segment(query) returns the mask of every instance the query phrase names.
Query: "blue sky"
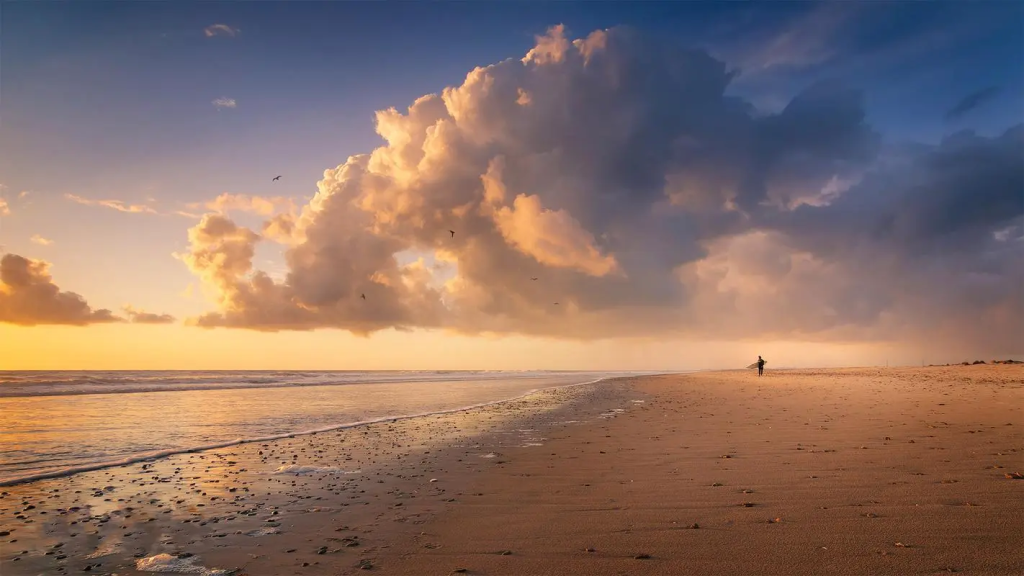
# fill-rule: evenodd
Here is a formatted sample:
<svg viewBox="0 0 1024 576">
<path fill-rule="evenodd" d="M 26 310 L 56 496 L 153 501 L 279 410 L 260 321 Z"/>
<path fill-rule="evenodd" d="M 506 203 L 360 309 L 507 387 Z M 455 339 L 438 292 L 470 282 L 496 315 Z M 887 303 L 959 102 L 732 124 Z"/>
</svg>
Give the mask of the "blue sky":
<svg viewBox="0 0 1024 576">
<path fill-rule="evenodd" d="M 114 308 L 126 302 L 187 317 L 209 308 L 201 299 L 179 297 L 195 277 L 170 254 L 187 249 L 186 229 L 196 221 L 173 213 L 223 193 L 309 198 L 325 169 L 343 164 L 349 155 L 369 152 L 383 143 L 374 130 L 374 111 L 394 106 L 403 111 L 418 97 L 462 82 L 471 68 L 522 57 L 550 25 L 565 24 L 572 38 L 623 24 L 663 41 L 705 49 L 739 71 L 728 92 L 747 99 L 765 113 L 779 112 L 795 94 L 817 80 L 835 78 L 864 91 L 867 121 L 889 144 L 911 140 L 937 144 L 944 136 L 965 128 L 993 137 L 1022 120 L 1024 101 L 1024 4 L 1017 2 L 677 2 L 387 3 L 361 2 L 94 2 L 10 2 L 0 5 L 3 69 L 0 78 L 0 192 L 15 216 L 0 218 L 0 243 L 5 250 L 51 261 L 58 283 L 88 296 L 94 305 Z M 95 200 L 113 199 L 158 213 L 144 216 L 66 201 L 67 194 Z M 280 246 L 259 246 L 256 265 L 271 271 L 284 272 Z M 952 120 L 946 115 L 960 100 L 978 91 L 985 94 L 977 106 Z M 241 214 L 237 221 L 257 228 L 259 217 Z M 203 32 L 216 23 L 227 27 L 212 36 Z M 35 234 L 53 241 L 49 246 L 30 241 Z M 214 100 L 231 99 L 233 107 L 217 107 Z"/>
<path fill-rule="evenodd" d="M 159 182 L 174 174 L 174 159 L 186 160 L 201 181 L 179 194 L 200 197 L 230 184 L 241 166 L 274 165 L 311 183 L 323 168 L 342 162 L 347 154 L 369 150 L 379 142 L 372 128 L 373 111 L 390 106 L 404 107 L 417 97 L 460 82 L 472 67 L 522 55 L 549 25 L 564 23 L 576 36 L 623 23 L 684 44 L 704 47 L 747 70 L 735 83 L 732 91 L 768 108 L 777 108 L 814 79 L 837 76 L 866 91 L 869 120 L 889 137 L 934 140 L 954 128 L 970 127 L 993 133 L 1024 110 L 1024 57 L 1021 49 L 1022 5 L 1000 2 L 859 3 L 527 3 L 334 3 L 326 2 L 174 3 L 6 3 L 3 8 L 4 63 L 3 92 L 4 149 L 0 167 L 7 186 L 48 188 L 71 177 L 84 187 L 115 186 L 117 177 L 144 170 Z M 943 114 L 967 93 L 992 86 L 1001 88 L 994 99 L 955 124 L 944 122 Z M 778 51 L 779 63 L 759 70 L 777 39 L 788 34 L 795 38 Z M 203 28 L 219 22 L 240 30 L 237 36 L 204 37 Z M 209 103 L 222 95 L 239 103 L 234 110 L 215 110 Z"/>
</svg>

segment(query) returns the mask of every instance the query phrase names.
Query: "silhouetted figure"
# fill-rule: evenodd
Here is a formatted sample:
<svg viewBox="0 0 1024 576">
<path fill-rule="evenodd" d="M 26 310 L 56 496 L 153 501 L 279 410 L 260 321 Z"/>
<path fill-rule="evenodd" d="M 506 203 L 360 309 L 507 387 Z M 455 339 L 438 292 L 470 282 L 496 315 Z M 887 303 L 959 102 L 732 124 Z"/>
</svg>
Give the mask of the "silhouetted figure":
<svg viewBox="0 0 1024 576">
<path fill-rule="evenodd" d="M 272 179 L 274 181 L 278 181 L 281 177 L 280 175 L 276 176 Z"/>
<path fill-rule="evenodd" d="M 365 294 L 361 294 L 361 299 L 365 300 L 366 299 Z"/>
<path fill-rule="evenodd" d="M 765 361 L 759 354 L 757 363 L 758 373 L 759 377 L 763 375 L 764 365 L 765 365 Z"/>
</svg>

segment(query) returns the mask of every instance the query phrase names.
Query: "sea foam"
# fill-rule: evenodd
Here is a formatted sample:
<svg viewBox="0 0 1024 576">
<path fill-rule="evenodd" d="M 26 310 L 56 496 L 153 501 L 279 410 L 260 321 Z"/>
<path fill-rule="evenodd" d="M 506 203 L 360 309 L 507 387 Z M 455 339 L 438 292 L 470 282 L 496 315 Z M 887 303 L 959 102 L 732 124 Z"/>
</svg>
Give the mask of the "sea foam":
<svg viewBox="0 0 1024 576">
<path fill-rule="evenodd" d="M 356 474 L 361 472 L 361 470 L 348 471 L 335 467 L 325 467 L 296 465 L 285 465 L 279 467 L 271 473 L 277 475 L 286 474 L 301 475 L 317 473 L 338 474 Z"/>
<path fill-rule="evenodd" d="M 221 569 L 212 569 L 196 564 L 198 560 L 197 556 L 178 557 L 164 553 L 136 560 L 136 570 L 143 572 L 174 573 L 187 574 L 198 574 L 202 576 L 228 576 L 229 571 Z"/>
</svg>

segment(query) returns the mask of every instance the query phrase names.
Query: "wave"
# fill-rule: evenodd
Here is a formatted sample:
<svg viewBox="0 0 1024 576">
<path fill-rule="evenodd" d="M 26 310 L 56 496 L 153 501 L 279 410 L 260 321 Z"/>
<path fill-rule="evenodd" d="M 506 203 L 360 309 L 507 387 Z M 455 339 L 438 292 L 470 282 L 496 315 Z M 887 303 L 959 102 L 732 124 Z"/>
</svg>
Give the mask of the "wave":
<svg viewBox="0 0 1024 576">
<path fill-rule="evenodd" d="M 439 371 L 338 371 L 320 372 L 298 371 L 248 371 L 84 372 L 0 372 L 0 398 L 137 393 L 254 388 L 278 388 L 312 386 L 331 386 L 364 384 L 480 380 L 490 380 L 504 377 L 533 378 L 572 373 L 571 371 Z"/>
<path fill-rule="evenodd" d="M 424 417 L 457 413 L 518 400 L 543 391 L 594 384 L 604 381 L 626 376 L 624 373 L 617 375 L 608 375 L 587 381 L 536 388 L 513 397 L 441 410 L 391 416 L 387 416 L 293 432 L 192 446 L 138 453 L 124 458 L 46 471 L 14 477 L 0 479 L 0 486 L 8 486 L 41 480 L 68 476 L 80 473 L 127 465 L 164 458 L 178 454 L 193 453 L 251 443 L 272 441 L 299 436 L 346 429 L 373 424 L 398 421 Z"/>
</svg>

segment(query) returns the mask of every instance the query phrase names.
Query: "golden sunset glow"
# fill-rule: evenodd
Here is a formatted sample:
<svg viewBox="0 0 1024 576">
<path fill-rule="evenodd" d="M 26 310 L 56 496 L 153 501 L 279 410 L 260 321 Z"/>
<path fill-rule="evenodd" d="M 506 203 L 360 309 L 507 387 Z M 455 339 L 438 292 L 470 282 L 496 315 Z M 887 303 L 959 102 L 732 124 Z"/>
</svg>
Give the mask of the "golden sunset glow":
<svg viewBox="0 0 1024 576">
<path fill-rule="evenodd" d="M 372 132 L 338 135 L 340 147 L 306 162 L 325 142 L 264 151 L 243 169 L 231 154 L 176 140 L 174 175 L 154 161 L 99 163 L 88 178 L 48 181 L 37 159 L 4 172 L 0 277 L 0 368 L 101 368 L 696 368 L 745 366 L 754 350 L 773 350 L 775 362 L 789 366 L 937 362 L 1020 353 L 1017 329 L 1024 304 L 1012 280 L 1020 278 L 1019 171 L 1014 159 L 1022 144 L 1020 125 L 988 135 L 966 134 L 913 148 L 887 149 L 882 129 L 870 124 L 863 92 L 839 82 L 817 81 L 795 93 L 782 111 L 760 110 L 728 91 L 735 80 L 724 61 L 706 52 L 680 51 L 666 61 L 644 36 L 620 27 L 574 33 L 558 24 L 537 37 L 517 57 L 466 69 L 462 80 L 408 98 L 404 107 L 373 101 Z M 237 131 L 248 113 L 246 99 L 222 94 L 203 101 L 202 122 L 215 123 L 222 142 L 254 142 Z M 987 179 L 992 209 L 958 229 L 942 214 L 967 201 L 960 182 Z M 245 45 L 247 33 L 220 23 L 195 38 L 206 51 Z M 989 163 L 936 161 L 957 154 L 992 159 Z M 110 132 L 108 147 L 136 150 Z M 940 165 L 955 166 L 964 173 L 931 173 Z M 272 116 L 257 126 L 280 126 Z"/>
<path fill-rule="evenodd" d="M 128 323 L 87 327 L 47 327 L 25 328 L 0 325 L 4 347 L 0 354 L 0 365 L 4 370 L 113 369 L 140 370 L 166 370 L 185 365 L 197 370 L 280 369 L 302 370 L 527 369 L 577 370 L 583 368 L 596 370 L 703 369 L 725 366 L 742 367 L 742 362 L 760 352 L 773 358 L 797 358 L 803 363 L 824 366 L 840 366 L 852 362 L 879 364 L 896 361 L 896 346 L 873 344 L 818 344 L 807 342 L 696 342 L 641 339 L 582 342 L 514 336 L 468 336 L 414 332 L 383 331 L 366 338 L 334 330 L 279 334 L 237 330 L 208 330 L 178 325 L 139 326 Z"/>
<path fill-rule="evenodd" d="M 1019 573 L 1023 518 L 1019 448 L 1024 435 L 1024 2 L 962 2 L 23 2 L 0 0 L 0 575 L 73 574 L 331 575 L 352 574 L 688 574 Z"/>
</svg>

